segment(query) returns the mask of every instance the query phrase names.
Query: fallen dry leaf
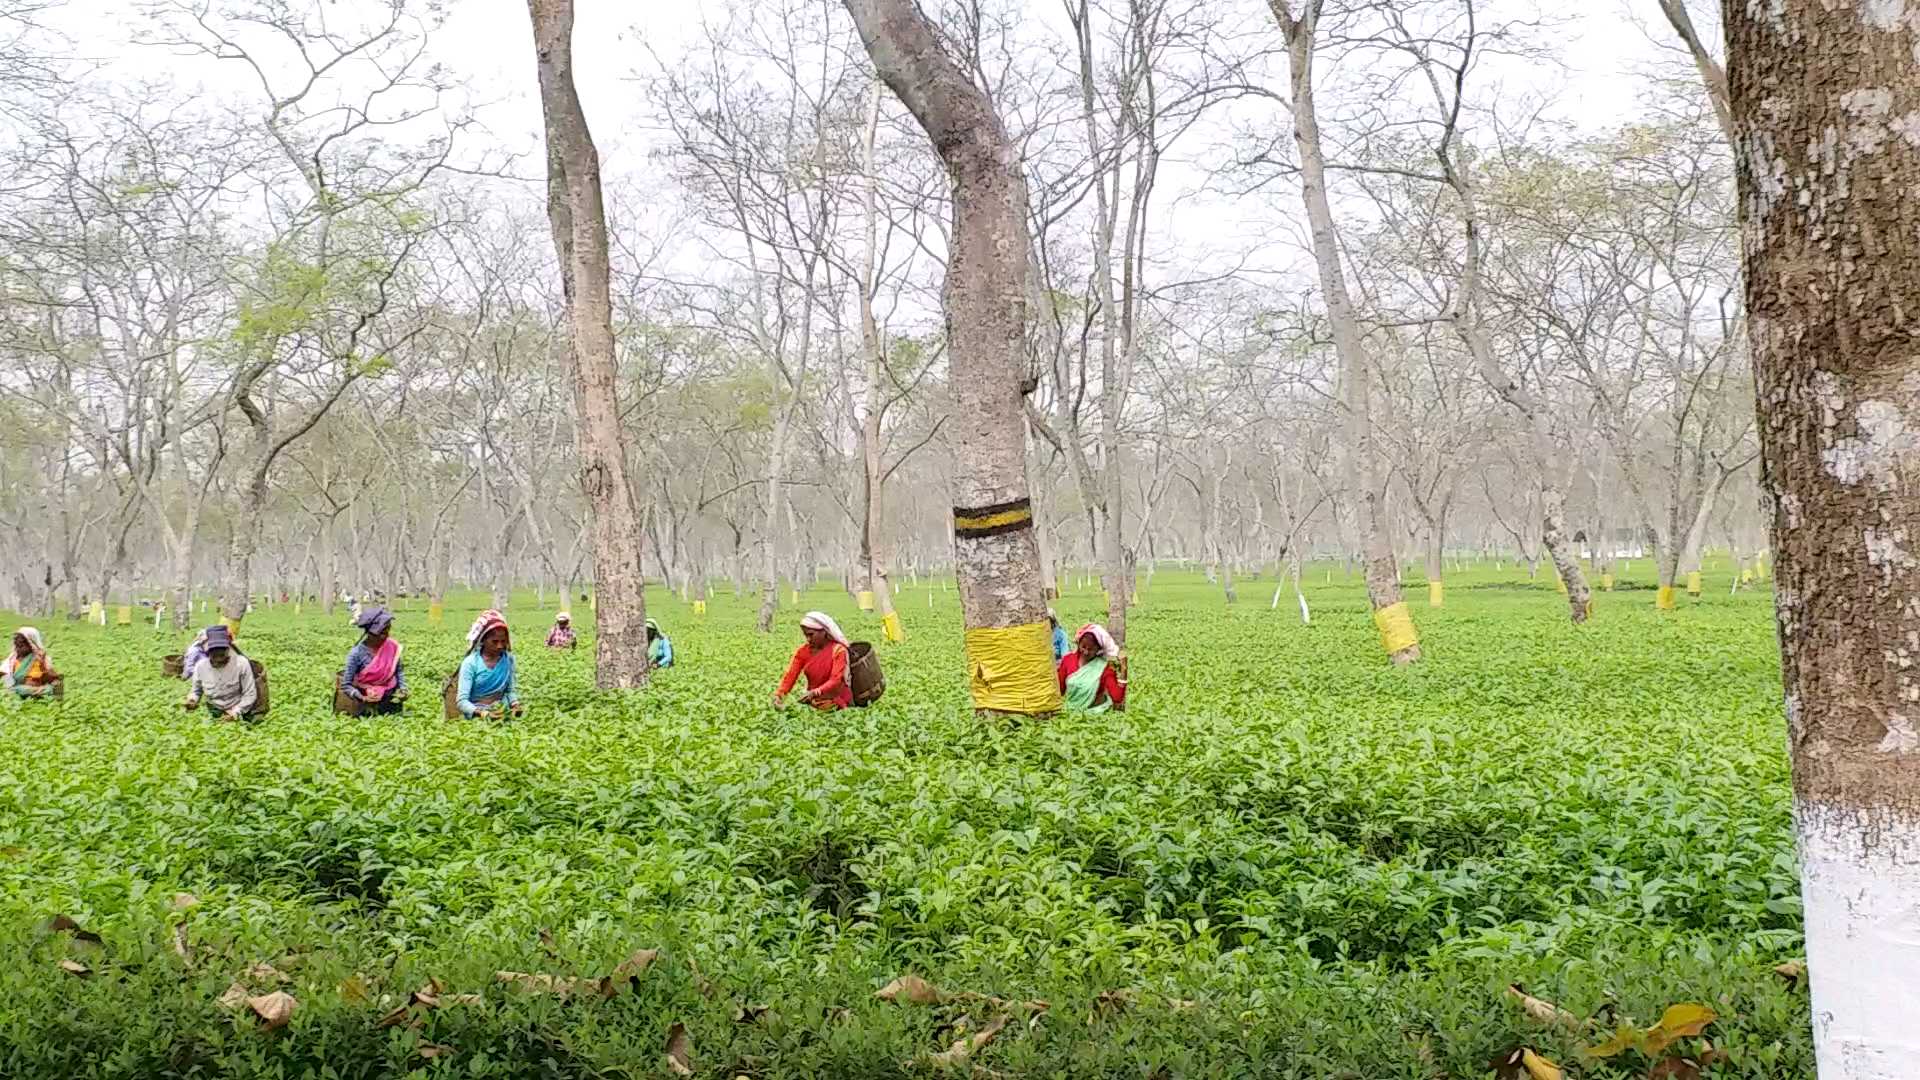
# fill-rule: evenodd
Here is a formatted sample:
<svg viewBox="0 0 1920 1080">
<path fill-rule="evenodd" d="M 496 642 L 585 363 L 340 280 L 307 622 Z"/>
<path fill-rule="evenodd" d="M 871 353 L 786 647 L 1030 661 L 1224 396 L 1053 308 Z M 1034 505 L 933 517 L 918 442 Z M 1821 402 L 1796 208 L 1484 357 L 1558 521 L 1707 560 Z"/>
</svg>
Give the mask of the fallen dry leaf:
<svg viewBox="0 0 1920 1080">
<path fill-rule="evenodd" d="M 97 934 L 82 929 L 76 921 L 64 914 L 57 914 L 48 921 L 47 928 L 48 933 L 69 933 L 74 941 L 97 946 L 103 944 L 102 938 Z"/>
<path fill-rule="evenodd" d="M 416 1052 L 422 1059 L 433 1060 L 438 1058 L 451 1056 L 455 1051 L 453 1047 L 429 1043 L 422 1043 L 417 1048 Z"/>
<path fill-rule="evenodd" d="M 175 892 L 170 901 L 170 909 L 176 911 L 182 911 L 198 905 L 201 901 L 194 894 L 187 892 Z"/>
<path fill-rule="evenodd" d="M 770 1005 L 760 1004 L 744 1003 L 735 1010 L 734 1017 L 734 1022 L 746 1024 L 756 1023 L 769 1014 L 771 1010 Z"/>
<path fill-rule="evenodd" d="M 70 975 L 83 978 L 92 975 L 92 969 L 85 964 L 71 959 L 64 959 L 59 962 L 59 967 Z"/>
<path fill-rule="evenodd" d="M 634 952 L 614 969 L 613 976 L 618 977 L 636 977 L 646 971 L 659 957 L 659 949 L 642 949 Z"/>
<path fill-rule="evenodd" d="M 244 1006 L 251 995 L 251 990 L 242 982 L 234 981 L 227 989 L 215 1002 L 222 1007 L 231 1010 L 236 1010 Z"/>
<path fill-rule="evenodd" d="M 1806 960 L 1800 959 L 1782 963 L 1772 968 L 1773 973 L 1788 982 L 1791 987 L 1795 988 L 1806 983 L 1808 970 Z"/>
<path fill-rule="evenodd" d="M 679 1076 L 692 1076 L 694 1072 L 692 1065 L 692 1047 L 684 1023 L 674 1022 L 670 1029 L 665 1048 L 665 1060 L 670 1071 Z"/>
<path fill-rule="evenodd" d="M 246 1004 L 262 1022 L 265 1030 L 272 1030 L 285 1026 L 298 1005 L 297 999 L 286 993 L 279 990 L 268 994 L 248 998 Z"/>
<path fill-rule="evenodd" d="M 531 973 L 508 971 L 498 971 L 495 976 L 496 982 L 512 984 L 523 990 L 555 994 L 563 996 L 572 994 L 584 985 L 595 984 L 593 980 L 585 980 L 542 973 Z"/>
<path fill-rule="evenodd" d="M 186 924 L 182 922 L 175 925 L 172 934 L 172 949 L 185 966 L 192 967 L 192 956 Z"/>
<path fill-rule="evenodd" d="M 1529 1016 L 1542 1023 L 1577 1029 L 1584 1026 L 1577 1016 L 1557 1005 L 1526 993 L 1519 983 L 1511 983 L 1506 989 L 1509 996 L 1515 999 Z"/>
<path fill-rule="evenodd" d="M 246 974 L 248 978 L 259 981 L 281 983 L 291 982 L 291 978 L 268 963 L 260 962 L 252 965 L 247 969 Z"/>
<path fill-rule="evenodd" d="M 372 999 L 371 990 L 365 978 L 361 975 L 356 973 L 340 983 L 337 988 L 340 996 L 343 1000 L 351 1004 L 363 1004 Z"/>
<path fill-rule="evenodd" d="M 407 1003 L 392 1009 L 381 1017 L 376 1026 L 382 1028 L 387 1028 L 406 1024 L 410 1027 L 415 1026 L 420 1022 L 413 1017 L 411 1006 Z"/>
<path fill-rule="evenodd" d="M 463 994 L 442 995 L 440 1000 L 443 1005 L 477 1005 L 485 1003 L 482 995 L 475 993 L 461 993 Z"/>
<path fill-rule="evenodd" d="M 938 1066 L 949 1067 L 966 1063 L 971 1056 L 992 1042 L 1009 1021 L 1009 1017 L 1002 1014 L 971 1035 L 965 1035 L 950 1046 L 946 1051 L 929 1055 L 928 1061 Z"/>
<path fill-rule="evenodd" d="M 1137 1002 L 1137 994 L 1131 990 L 1121 989 L 1101 992 L 1096 998 L 1091 1019 L 1097 1019 L 1118 1014 L 1134 1006 Z"/>
<path fill-rule="evenodd" d="M 897 978 L 873 995 L 879 1000 L 919 1005 L 932 1005 L 945 1001 L 945 995 L 936 987 L 916 975 L 906 975 Z"/>
<path fill-rule="evenodd" d="M 1563 1080 L 1563 1071 L 1553 1062 L 1537 1054 L 1532 1049 L 1522 1049 L 1522 1063 L 1530 1080 Z"/>
<path fill-rule="evenodd" d="M 1647 1073 L 1648 1080 L 1700 1080 L 1702 1073 L 1701 1063 L 1692 1059 L 1681 1057 L 1672 1057 L 1656 1062 Z"/>
<path fill-rule="evenodd" d="M 1660 1021 L 1645 1032 L 1648 1056 L 1656 1056 L 1665 1050 L 1668 1045 L 1681 1038 L 1698 1036 L 1719 1017 L 1712 1008 L 1696 1003 L 1681 1003 L 1670 1006 L 1664 1011 Z"/>
<path fill-rule="evenodd" d="M 1488 1068 L 1493 1071 L 1497 1080 L 1563 1080 L 1563 1073 L 1556 1064 L 1525 1047 L 1516 1047 L 1497 1056 L 1489 1063 Z"/>
</svg>

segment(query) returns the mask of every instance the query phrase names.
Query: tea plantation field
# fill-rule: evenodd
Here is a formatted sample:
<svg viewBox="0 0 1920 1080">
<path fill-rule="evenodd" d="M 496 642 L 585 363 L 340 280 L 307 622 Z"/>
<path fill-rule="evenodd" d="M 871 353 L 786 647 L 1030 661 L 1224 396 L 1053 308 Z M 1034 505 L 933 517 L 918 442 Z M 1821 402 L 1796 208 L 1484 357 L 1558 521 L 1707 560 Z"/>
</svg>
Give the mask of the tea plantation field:
<svg viewBox="0 0 1920 1080">
<path fill-rule="evenodd" d="M 1584 1055 L 1624 1021 L 1651 1026 L 1672 1003 L 1702 1003 L 1719 1019 L 1679 1045 L 1709 1076 L 1812 1076 L 1806 991 L 1772 971 L 1802 950 L 1771 599 L 1709 572 L 1705 597 L 1660 614 L 1645 590 L 1601 594 L 1592 626 L 1569 627 L 1554 589 L 1490 567 L 1449 577 L 1446 608 L 1425 608 L 1423 583 L 1408 581 L 1429 658 L 1408 671 L 1384 664 L 1357 582 L 1313 572 L 1314 624 L 1302 626 L 1290 593 L 1270 611 L 1271 581 L 1245 582 L 1232 609 L 1198 575 L 1157 574 L 1133 619 L 1131 712 L 1014 725 L 977 720 L 967 706 L 957 601 L 940 587 L 902 587 L 909 642 L 882 650 L 890 689 L 877 707 L 827 717 L 767 704 L 798 635 L 791 608 L 771 640 L 752 632 L 753 602 L 719 594 L 704 617 L 657 591 L 649 596 L 680 657 L 644 694 L 603 698 L 591 691 L 591 627 L 576 654 L 539 647 L 552 611 L 525 594 L 510 610 L 529 713 L 517 723 L 443 722 L 432 691 L 457 660 L 477 596 L 451 606 L 443 627 L 403 604 L 395 625 L 417 699 L 401 719 L 334 718 L 327 682 L 355 638 L 344 617 L 267 607 L 248 620 L 241 640 L 271 670 L 274 711 L 257 726 L 220 725 L 177 708 L 183 684 L 159 677 L 158 658 L 185 645 L 171 633 L 40 622 L 69 691 L 57 705 L 0 705 L 0 1077 L 744 1077 L 899 1076 L 1484 1078 L 1524 1047 L 1578 1078 L 1647 1077 L 1652 1057 Z M 825 586 L 801 598 L 877 641 L 878 622 Z M 1079 588 L 1059 604 L 1070 627 L 1096 613 L 1098 588 Z M 1515 982 L 1567 1015 L 1532 1017 L 1507 987 Z"/>
</svg>

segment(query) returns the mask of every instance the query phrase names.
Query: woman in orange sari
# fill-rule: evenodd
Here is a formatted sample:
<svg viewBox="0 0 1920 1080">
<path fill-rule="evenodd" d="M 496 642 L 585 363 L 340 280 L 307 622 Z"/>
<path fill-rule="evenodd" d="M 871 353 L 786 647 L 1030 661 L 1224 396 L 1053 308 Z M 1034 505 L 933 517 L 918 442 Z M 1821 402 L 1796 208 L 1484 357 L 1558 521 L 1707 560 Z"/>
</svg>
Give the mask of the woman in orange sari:
<svg viewBox="0 0 1920 1080">
<path fill-rule="evenodd" d="M 0 669 L 0 674 L 6 686 L 19 698 L 51 697 L 61 677 L 50 662 L 41 633 L 36 628 L 23 626 L 17 629 L 12 640 L 12 647 Z"/>
<path fill-rule="evenodd" d="M 821 612 L 813 611 L 802 617 L 801 626 L 805 641 L 796 649 L 789 666 L 773 698 L 775 707 L 783 706 L 788 694 L 804 673 L 808 688 L 800 697 L 801 702 L 826 712 L 852 705 L 852 692 L 848 677 L 848 640 L 832 618 Z"/>
</svg>

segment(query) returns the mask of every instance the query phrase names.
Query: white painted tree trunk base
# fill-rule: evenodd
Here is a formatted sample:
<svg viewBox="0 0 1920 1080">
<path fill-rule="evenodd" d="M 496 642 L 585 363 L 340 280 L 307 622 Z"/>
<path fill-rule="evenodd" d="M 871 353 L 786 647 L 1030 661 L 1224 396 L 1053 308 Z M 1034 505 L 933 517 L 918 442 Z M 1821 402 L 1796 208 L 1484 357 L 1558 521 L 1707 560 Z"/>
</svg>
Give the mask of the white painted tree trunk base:
<svg viewBox="0 0 1920 1080">
<path fill-rule="evenodd" d="M 1796 809 L 1813 1020 L 1819 1080 L 1912 1080 L 1920 1075 L 1920 816 L 1893 809 L 1867 810 L 1801 802 Z"/>
</svg>

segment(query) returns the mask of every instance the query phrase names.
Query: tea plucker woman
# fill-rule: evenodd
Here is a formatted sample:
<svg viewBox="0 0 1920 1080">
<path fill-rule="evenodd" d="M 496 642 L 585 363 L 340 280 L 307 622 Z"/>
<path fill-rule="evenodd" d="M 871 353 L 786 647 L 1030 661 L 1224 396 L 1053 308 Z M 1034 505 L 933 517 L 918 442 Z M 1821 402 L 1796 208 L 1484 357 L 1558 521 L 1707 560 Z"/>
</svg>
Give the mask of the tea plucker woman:
<svg viewBox="0 0 1920 1080">
<path fill-rule="evenodd" d="M 391 635 L 392 614 L 383 606 L 377 606 L 363 611 L 355 625 L 363 630 L 363 637 L 349 652 L 340 680 L 340 691 L 348 697 L 361 703 L 365 711 L 380 714 L 398 713 L 409 694 L 401 659 L 402 647 Z"/>
<path fill-rule="evenodd" d="M 1082 626 L 1076 637 L 1078 648 L 1061 660 L 1057 674 L 1066 709 L 1074 712 L 1101 713 L 1111 709 L 1124 711 L 1127 688 L 1126 663 L 1109 631 L 1100 624 L 1090 623 Z"/>
<path fill-rule="evenodd" d="M 497 716 L 509 711 L 517 717 L 525 713 L 517 690 L 514 658 L 510 650 L 510 634 L 504 617 L 495 609 L 480 614 L 470 629 L 468 637 L 471 648 L 459 667 L 456 702 L 459 711 L 466 716 Z"/>
<path fill-rule="evenodd" d="M 822 612 L 812 610 L 801 619 L 801 628 L 805 640 L 796 650 L 773 698 L 775 707 L 784 706 L 785 699 L 803 673 L 807 682 L 807 690 L 801 695 L 800 702 L 825 711 L 848 707 L 852 704 L 852 691 L 848 680 L 849 642 L 834 620 Z"/>
<path fill-rule="evenodd" d="M 0 669 L 0 677 L 17 698 L 32 698 L 52 696 L 61 677 L 51 664 L 41 632 L 34 627 L 22 626 L 17 629 L 12 639 L 12 647 Z"/>
</svg>

